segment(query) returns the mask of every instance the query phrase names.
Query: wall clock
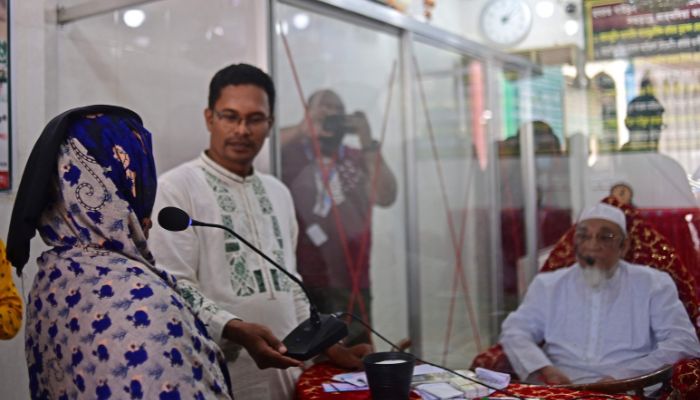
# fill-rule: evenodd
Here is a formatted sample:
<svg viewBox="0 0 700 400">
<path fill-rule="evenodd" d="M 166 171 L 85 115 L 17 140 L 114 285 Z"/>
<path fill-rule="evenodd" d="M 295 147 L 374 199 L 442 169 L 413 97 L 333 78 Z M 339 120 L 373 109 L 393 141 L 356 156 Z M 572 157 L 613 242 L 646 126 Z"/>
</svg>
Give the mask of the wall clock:
<svg viewBox="0 0 700 400">
<path fill-rule="evenodd" d="M 487 3 L 482 10 L 480 17 L 480 24 L 481 32 L 488 41 L 502 47 L 511 47 L 525 39 L 531 28 L 532 22 L 532 12 L 525 0 L 492 0 Z"/>
</svg>

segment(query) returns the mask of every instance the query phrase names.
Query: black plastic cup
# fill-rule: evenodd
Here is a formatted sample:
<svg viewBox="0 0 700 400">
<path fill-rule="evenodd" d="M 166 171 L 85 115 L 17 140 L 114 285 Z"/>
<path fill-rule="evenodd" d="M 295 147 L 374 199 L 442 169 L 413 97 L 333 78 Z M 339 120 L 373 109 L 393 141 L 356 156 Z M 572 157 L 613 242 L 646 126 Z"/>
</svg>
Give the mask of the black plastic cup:
<svg viewBox="0 0 700 400">
<path fill-rule="evenodd" d="M 363 361 L 371 394 L 374 400 L 405 400 L 409 399 L 411 388 L 411 383 L 415 362 L 415 358 L 412 354 L 397 352 L 378 352 L 366 356 Z"/>
</svg>

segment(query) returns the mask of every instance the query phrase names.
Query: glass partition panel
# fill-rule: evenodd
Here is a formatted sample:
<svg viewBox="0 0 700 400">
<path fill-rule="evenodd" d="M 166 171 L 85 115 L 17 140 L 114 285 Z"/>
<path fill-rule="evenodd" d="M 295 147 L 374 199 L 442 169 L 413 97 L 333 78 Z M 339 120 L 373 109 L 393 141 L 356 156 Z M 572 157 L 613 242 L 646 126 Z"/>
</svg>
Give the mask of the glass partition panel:
<svg viewBox="0 0 700 400">
<path fill-rule="evenodd" d="M 490 240 L 489 205 L 493 199 L 488 174 L 494 160 L 489 159 L 487 130 L 483 116 L 487 102 L 484 65 L 481 60 L 419 42 L 414 43 L 415 66 L 414 107 L 417 134 L 415 148 L 418 226 L 420 305 L 423 355 L 428 359 L 455 367 L 465 367 L 474 355 L 489 344 L 491 305 L 489 278 L 492 270 Z"/>
<path fill-rule="evenodd" d="M 499 161 L 500 226 L 501 236 L 500 246 L 501 254 L 501 279 L 504 311 L 499 316 L 501 321 L 511 311 L 517 307 L 522 286 L 519 272 L 524 268 L 522 261 L 527 253 L 525 206 L 524 173 L 528 172 L 523 167 L 519 128 L 521 124 L 519 86 L 523 79 L 519 71 L 504 69 L 497 74 L 498 89 L 501 95 L 499 129 L 496 133 L 498 139 L 496 144 Z"/>
<path fill-rule="evenodd" d="M 277 79 L 279 90 L 279 113 L 281 165 L 282 176 L 294 199 L 300 231 L 297 252 L 298 269 L 322 312 L 349 311 L 373 323 L 374 327 L 387 336 L 397 340 L 407 336 L 405 233 L 405 192 L 403 188 L 402 153 L 403 133 L 401 127 L 399 79 L 399 41 L 396 35 L 371 28 L 354 20 L 342 20 L 280 3 L 276 10 L 277 23 L 276 53 Z M 350 343 L 369 340 L 366 330 L 355 324 L 351 328 Z"/>
<path fill-rule="evenodd" d="M 247 62 L 265 67 L 266 53 L 264 14 L 264 3 L 253 0 L 234 1 L 220 0 L 207 1 L 206 6 L 187 0 L 162 0 L 82 19 L 59 26 L 56 33 L 56 68 L 48 73 L 49 85 L 55 86 L 54 98 L 48 99 L 48 110 L 52 115 L 75 106 L 101 103 L 116 104 L 131 108 L 141 115 L 147 128 L 154 133 L 154 148 L 158 170 L 162 172 L 196 156 L 208 145 L 209 137 L 203 118 L 203 110 L 207 107 L 208 82 L 216 71 L 234 62 Z"/>
<path fill-rule="evenodd" d="M 564 81 L 560 68 L 545 68 L 535 76 L 524 76 L 520 71 L 504 70 L 498 73 L 498 86 L 501 104 L 497 149 L 499 159 L 501 219 L 501 240 L 504 305 L 504 312 L 514 310 L 525 292 L 534 272 L 528 263 L 533 263 L 537 270 L 544 263 L 552 247 L 571 225 L 571 199 L 569 158 L 566 151 L 565 126 L 563 107 Z M 529 226 L 527 222 L 527 207 L 534 207 L 534 218 Z M 528 235 L 536 244 L 536 252 L 532 255 L 528 247 Z M 527 158 L 534 160 L 534 165 L 530 168 Z M 528 182 L 534 182 L 534 188 L 528 188 Z M 530 195 L 534 197 L 528 201 L 526 197 Z"/>
</svg>

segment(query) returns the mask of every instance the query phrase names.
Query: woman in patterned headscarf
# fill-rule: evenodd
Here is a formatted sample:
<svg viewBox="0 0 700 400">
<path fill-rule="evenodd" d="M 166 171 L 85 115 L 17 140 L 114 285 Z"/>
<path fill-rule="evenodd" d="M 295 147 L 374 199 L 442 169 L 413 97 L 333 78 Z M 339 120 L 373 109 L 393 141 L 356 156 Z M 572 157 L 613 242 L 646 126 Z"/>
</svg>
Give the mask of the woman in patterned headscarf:
<svg viewBox="0 0 700 400">
<path fill-rule="evenodd" d="M 136 114 L 118 107 L 99 106 L 80 109 L 63 115 L 60 123 L 52 122 L 37 143 L 33 152 L 47 151 L 56 155 L 45 162 L 53 164 L 48 181 L 48 199 L 38 203 L 43 206 L 40 214 L 35 213 L 37 205 L 16 204 L 9 238 L 16 233 L 19 237 L 8 244 L 8 254 L 21 259 L 28 251 L 27 233 L 36 227 L 45 243 L 52 247 L 38 258 L 38 269 L 27 305 L 26 348 L 31 394 L 34 399 L 117 398 L 146 399 L 230 399 L 225 374 L 220 368 L 221 352 L 174 289 L 174 279 L 155 267 L 146 243 L 156 186 L 156 178 L 150 135 Z M 22 180 L 36 175 L 40 185 L 42 174 L 31 158 Z M 22 183 L 18 195 L 18 202 L 31 191 L 38 182 Z M 32 215 L 40 215 L 35 223 L 31 223 Z"/>
</svg>

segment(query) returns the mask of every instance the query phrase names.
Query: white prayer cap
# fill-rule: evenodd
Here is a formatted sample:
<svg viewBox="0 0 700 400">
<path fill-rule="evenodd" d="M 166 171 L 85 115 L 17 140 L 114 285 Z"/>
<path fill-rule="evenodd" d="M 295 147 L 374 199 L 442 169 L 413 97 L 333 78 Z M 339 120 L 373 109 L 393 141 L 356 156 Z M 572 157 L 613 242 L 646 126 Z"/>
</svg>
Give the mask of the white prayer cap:
<svg viewBox="0 0 700 400">
<path fill-rule="evenodd" d="M 609 221 L 619 226 L 624 234 L 627 235 L 626 224 L 626 219 L 622 210 L 614 206 L 604 203 L 598 203 L 596 205 L 586 208 L 581 214 L 578 220 L 579 223 L 583 221 L 594 219 L 599 219 Z"/>
</svg>

